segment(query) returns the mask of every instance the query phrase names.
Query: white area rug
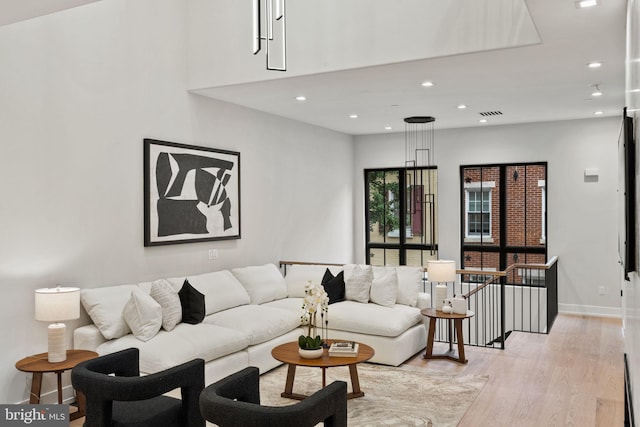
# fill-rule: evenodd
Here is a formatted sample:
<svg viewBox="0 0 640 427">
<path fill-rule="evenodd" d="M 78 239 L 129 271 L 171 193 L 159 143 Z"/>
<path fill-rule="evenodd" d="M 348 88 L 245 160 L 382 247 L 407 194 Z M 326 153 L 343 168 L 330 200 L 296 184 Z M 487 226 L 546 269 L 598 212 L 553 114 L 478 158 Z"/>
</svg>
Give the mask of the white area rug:
<svg viewBox="0 0 640 427">
<path fill-rule="evenodd" d="M 358 365 L 358 369 L 361 389 L 365 396 L 348 401 L 348 426 L 456 426 L 488 380 L 488 376 L 466 375 L 454 375 L 425 368 L 410 366 L 392 367 L 365 363 Z M 262 405 L 277 406 L 295 404 L 296 401 L 280 397 L 280 393 L 284 390 L 287 368 L 282 365 L 260 377 Z M 293 393 L 311 394 L 321 388 L 321 368 L 297 367 Z M 336 380 L 347 381 L 348 392 L 352 391 L 348 369 L 344 367 L 327 369 L 327 385 Z"/>
</svg>

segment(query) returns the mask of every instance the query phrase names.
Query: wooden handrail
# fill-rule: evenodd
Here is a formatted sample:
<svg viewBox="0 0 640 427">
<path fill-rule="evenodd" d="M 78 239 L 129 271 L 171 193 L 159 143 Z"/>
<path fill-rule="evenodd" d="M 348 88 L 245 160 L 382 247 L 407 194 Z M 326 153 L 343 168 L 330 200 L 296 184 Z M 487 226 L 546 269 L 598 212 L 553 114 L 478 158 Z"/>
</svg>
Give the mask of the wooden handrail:
<svg viewBox="0 0 640 427">
<path fill-rule="evenodd" d="M 307 262 L 287 261 L 279 261 L 280 268 L 284 265 L 319 265 L 338 266 L 342 266 L 346 264 L 329 263 L 311 262 Z"/>
<path fill-rule="evenodd" d="M 481 284 L 481 285 L 465 294 L 462 295 L 463 298 L 467 299 L 487 286 L 494 282 L 496 278 L 505 277 L 513 270 L 519 268 L 523 268 L 535 270 L 549 270 L 558 260 L 558 256 L 553 256 L 546 264 L 525 264 L 523 263 L 513 264 L 509 266 L 503 271 L 490 271 L 482 270 L 460 269 L 456 270 L 456 273 L 461 275 L 468 274 L 491 276 L 491 277 Z M 345 264 L 308 262 L 280 261 L 280 268 L 284 265 L 317 265 L 342 266 Z M 424 266 L 423 271 L 428 272 L 427 268 Z"/>
<path fill-rule="evenodd" d="M 489 275 L 497 277 L 504 277 L 511 271 L 516 268 L 524 268 L 540 270 L 547 270 L 551 268 L 553 264 L 557 263 L 558 257 L 554 256 L 545 264 L 526 264 L 522 263 L 509 265 L 506 270 L 502 271 L 472 270 L 474 269 L 460 269 L 456 270 L 456 273 L 461 275 L 466 274 Z M 340 266 L 346 265 L 343 263 L 333 263 L 313 262 L 291 261 L 279 261 L 280 268 L 284 265 L 317 265 Z M 423 267 L 424 271 L 427 272 L 427 267 Z"/>
<path fill-rule="evenodd" d="M 486 280 L 483 284 L 463 295 L 462 294 L 463 298 L 467 299 L 474 294 L 478 292 L 487 286 L 494 282 L 497 277 L 507 276 L 507 274 L 517 268 L 525 268 L 535 270 L 547 270 L 551 268 L 558 260 L 558 256 L 554 256 L 545 264 L 515 264 L 511 265 L 505 270 L 499 274 L 495 274 L 496 272 L 491 271 L 489 272 L 485 271 L 481 271 L 477 273 L 470 273 L 473 274 L 479 274 L 490 275 L 494 276 Z"/>
<path fill-rule="evenodd" d="M 551 268 L 557 262 L 558 258 L 557 256 L 553 256 L 547 263 L 543 264 L 524 264 L 522 263 L 510 265 L 505 271 L 507 273 L 517 268 L 524 268 L 540 270 L 547 270 Z"/>
<path fill-rule="evenodd" d="M 480 270 L 464 269 L 463 269 L 456 270 L 456 273 L 462 275 L 468 274 L 485 275 L 490 275 L 498 277 L 501 277 L 506 276 L 506 272 L 502 271 Z"/>
</svg>

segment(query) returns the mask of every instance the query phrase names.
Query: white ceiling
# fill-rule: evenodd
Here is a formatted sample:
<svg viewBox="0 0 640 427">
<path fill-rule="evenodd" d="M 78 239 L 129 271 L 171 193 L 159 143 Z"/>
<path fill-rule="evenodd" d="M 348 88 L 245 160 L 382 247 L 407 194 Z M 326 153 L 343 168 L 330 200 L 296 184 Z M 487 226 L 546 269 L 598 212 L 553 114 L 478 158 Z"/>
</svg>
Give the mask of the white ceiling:
<svg viewBox="0 0 640 427">
<path fill-rule="evenodd" d="M 98 1 L 96 0 L 0 0 L 0 26 L 26 20 L 86 4 Z"/>
<path fill-rule="evenodd" d="M 620 115 L 624 104 L 624 89 L 626 0 L 600 0 L 598 6 L 587 9 L 577 9 L 574 0 L 525 0 L 542 43 L 534 45 L 319 74 L 284 78 L 276 72 L 278 78 L 273 80 L 210 88 L 197 92 L 214 98 L 353 135 L 404 131 L 403 117 L 423 115 L 435 116 L 435 129 L 586 118 L 593 118 L 595 111 L 602 111 L 604 116 Z M 503 115 L 487 118 L 487 124 L 480 124 L 480 112 L 500 111 Z M 605 63 L 600 69 L 589 69 L 586 63 L 597 60 Z M 436 85 L 425 89 L 419 84 L 426 79 L 432 80 Z M 597 98 L 591 96 L 596 83 L 604 95 Z M 293 99 L 301 93 L 309 99 L 302 103 Z M 465 110 L 457 109 L 458 104 L 468 105 Z M 352 114 L 359 114 L 357 119 L 348 118 Z"/>
<path fill-rule="evenodd" d="M 353 135 L 403 131 L 403 117 L 427 115 L 436 117 L 435 128 L 446 128 L 586 118 L 594 117 L 594 111 L 602 111 L 604 116 L 620 115 L 624 105 L 625 31 L 626 0 L 600 0 L 597 7 L 577 10 L 574 0 L 525 0 L 542 43 L 535 45 L 304 76 L 207 89 L 207 96 Z M 96 0 L 0 0 L 0 26 L 89 3 Z M 480 112 L 501 111 L 502 115 L 487 118 L 487 124 L 480 124 Z M 589 69 L 585 64 L 595 60 L 604 61 L 604 66 L 598 69 Z M 596 98 L 591 96 L 596 83 L 605 95 Z M 432 88 L 424 88 L 419 84 L 426 79 L 436 82 Z M 293 99 L 302 93 L 309 99 L 303 103 Z M 468 105 L 465 110 L 457 109 L 458 104 Z M 359 114 L 357 119 L 348 118 L 352 114 Z M 392 126 L 392 131 L 384 130 L 385 126 Z"/>
</svg>

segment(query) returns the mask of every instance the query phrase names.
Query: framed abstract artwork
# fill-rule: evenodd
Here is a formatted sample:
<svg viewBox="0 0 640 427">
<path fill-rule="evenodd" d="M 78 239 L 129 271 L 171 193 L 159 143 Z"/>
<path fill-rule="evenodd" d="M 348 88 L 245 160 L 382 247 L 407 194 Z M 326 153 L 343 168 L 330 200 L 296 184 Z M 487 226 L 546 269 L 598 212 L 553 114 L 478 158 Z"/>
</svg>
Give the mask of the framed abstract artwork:
<svg viewBox="0 0 640 427">
<path fill-rule="evenodd" d="M 236 152 L 149 139 L 144 139 L 144 246 L 150 246 L 218 240 L 241 239 L 240 218 L 240 153 Z"/>
</svg>

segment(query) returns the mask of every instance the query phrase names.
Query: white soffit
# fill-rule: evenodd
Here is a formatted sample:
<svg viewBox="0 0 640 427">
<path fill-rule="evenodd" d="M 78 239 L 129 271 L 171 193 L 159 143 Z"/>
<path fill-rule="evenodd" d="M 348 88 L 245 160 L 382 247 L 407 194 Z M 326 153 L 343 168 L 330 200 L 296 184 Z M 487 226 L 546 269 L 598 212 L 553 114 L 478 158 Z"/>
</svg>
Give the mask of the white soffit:
<svg viewBox="0 0 640 427">
<path fill-rule="evenodd" d="M 358 16 L 342 16 L 332 0 L 326 1 L 336 9 L 327 11 L 319 6 L 303 15 L 301 8 L 309 2 L 287 2 L 288 11 L 300 9 L 288 16 L 288 71 L 284 73 L 264 71 L 264 56 L 253 57 L 241 50 L 235 51 L 235 56 L 255 60 L 238 68 L 231 62 L 217 61 L 218 69 L 235 70 L 236 83 L 224 78 L 216 80 L 212 77 L 217 71 L 208 68 L 211 85 L 191 85 L 192 92 L 266 112 L 353 135 L 371 134 L 403 131 L 403 117 L 418 115 L 436 116 L 435 129 L 479 126 L 480 112 L 501 111 L 503 115 L 487 120 L 489 125 L 590 118 L 595 110 L 603 110 L 605 116 L 620 115 L 624 102 L 624 54 L 626 0 L 606 0 L 594 8 L 579 10 L 572 0 L 483 1 L 467 0 L 428 2 L 431 16 L 438 16 L 438 26 L 429 25 L 430 37 L 395 37 L 392 25 L 403 25 L 402 15 L 417 16 L 413 1 L 376 2 Z M 356 52 L 360 66 L 356 66 L 342 46 L 334 52 L 322 44 L 322 39 L 336 40 L 362 37 L 363 33 L 369 41 L 362 46 L 362 51 L 369 52 L 367 65 L 362 52 Z M 606 95 L 595 100 L 590 97 L 596 82 Z M 604 61 L 604 66 L 595 72 L 585 65 L 592 60 Z M 301 56 L 317 63 L 314 67 L 299 64 Z M 422 89 L 420 81 L 433 80 L 436 86 Z M 246 81 L 247 69 L 260 76 Z M 299 24 L 309 28 L 298 38 Z M 294 101 L 299 94 L 308 98 L 304 103 Z M 418 49 L 427 49 L 422 57 L 415 58 Z M 461 111 L 455 107 L 464 103 L 469 107 Z M 358 114 L 358 119 L 349 119 L 349 114 Z M 307 38 L 313 38 L 311 45 L 306 44 Z M 343 68 L 333 66 L 340 61 Z"/>
<path fill-rule="evenodd" d="M 99 0 L 0 0 L 0 26 L 6 25 L 34 18 L 41 16 L 87 4 L 92 3 Z"/>
<path fill-rule="evenodd" d="M 192 66 L 205 56 L 216 58 L 216 62 L 208 65 L 207 82 L 201 78 L 194 79 L 192 90 L 218 87 L 389 64 L 537 44 L 541 41 L 524 0 L 405 0 L 390 2 L 386 0 L 324 0 L 320 2 L 287 1 L 287 73 L 275 73 L 264 68 L 264 51 L 255 56 L 251 54 L 251 17 L 250 2 L 234 3 L 232 8 L 217 1 L 192 0 L 190 8 L 191 41 L 200 46 L 192 51 Z"/>
</svg>

